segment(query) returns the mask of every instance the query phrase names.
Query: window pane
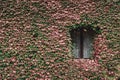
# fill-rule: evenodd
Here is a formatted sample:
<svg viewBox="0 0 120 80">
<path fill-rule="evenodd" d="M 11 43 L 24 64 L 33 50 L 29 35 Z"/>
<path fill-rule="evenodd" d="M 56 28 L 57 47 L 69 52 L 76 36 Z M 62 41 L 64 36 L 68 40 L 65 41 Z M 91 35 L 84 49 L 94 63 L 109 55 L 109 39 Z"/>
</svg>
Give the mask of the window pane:
<svg viewBox="0 0 120 80">
<path fill-rule="evenodd" d="M 80 53 L 79 55 L 80 51 L 80 32 L 73 31 L 75 32 L 72 33 L 72 37 L 73 41 L 72 40 L 73 44 L 73 54 L 75 58 L 80 58 Z"/>
<path fill-rule="evenodd" d="M 84 37 L 83 46 L 83 58 L 90 58 L 91 57 L 92 45 L 92 37 L 90 32 L 88 31 L 84 32 L 83 33 L 83 39 Z"/>
</svg>

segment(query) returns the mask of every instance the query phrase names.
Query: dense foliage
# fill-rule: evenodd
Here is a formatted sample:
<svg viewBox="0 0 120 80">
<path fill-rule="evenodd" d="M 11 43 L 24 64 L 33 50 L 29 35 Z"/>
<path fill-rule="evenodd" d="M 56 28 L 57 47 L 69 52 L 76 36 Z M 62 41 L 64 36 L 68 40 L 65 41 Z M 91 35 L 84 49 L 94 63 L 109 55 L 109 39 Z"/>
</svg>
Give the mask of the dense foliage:
<svg viewBox="0 0 120 80">
<path fill-rule="evenodd" d="M 37 79 L 46 80 L 113 80 L 118 78 L 120 74 L 120 62 L 119 64 L 120 58 L 120 20 L 120 10 L 119 8 L 120 2 L 116 0 L 98 0 L 100 1 L 92 0 L 0 0 L 0 79 L 7 80 L 34 80 L 32 79 L 39 80 Z M 101 34 L 97 35 L 94 42 L 94 50 L 93 55 L 94 55 L 92 59 L 88 60 L 80 59 L 82 60 L 76 60 L 72 59 L 70 36 L 69 31 L 71 28 L 75 28 L 81 26 L 85 26 L 90 24 L 93 28 L 99 27 L 101 30 Z"/>
</svg>

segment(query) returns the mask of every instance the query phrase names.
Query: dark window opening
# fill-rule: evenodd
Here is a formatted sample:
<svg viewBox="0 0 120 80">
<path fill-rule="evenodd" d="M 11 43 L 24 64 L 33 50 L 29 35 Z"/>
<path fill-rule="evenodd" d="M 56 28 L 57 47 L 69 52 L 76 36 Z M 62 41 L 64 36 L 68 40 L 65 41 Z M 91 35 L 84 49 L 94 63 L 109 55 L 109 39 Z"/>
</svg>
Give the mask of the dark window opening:
<svg viewBox="0 0 120 80">
<path fill-rule="evenodd" d="M 71 38 L 72 40 L 73 48 L 72 52 L 75 58 L 91 58 L 92 54 L 91 55 L 93 48 L 93 42 L 96 32 L 90 27 L 80 27 L 82 28 L 72 29 L 70 32 Z"/>
</svg>

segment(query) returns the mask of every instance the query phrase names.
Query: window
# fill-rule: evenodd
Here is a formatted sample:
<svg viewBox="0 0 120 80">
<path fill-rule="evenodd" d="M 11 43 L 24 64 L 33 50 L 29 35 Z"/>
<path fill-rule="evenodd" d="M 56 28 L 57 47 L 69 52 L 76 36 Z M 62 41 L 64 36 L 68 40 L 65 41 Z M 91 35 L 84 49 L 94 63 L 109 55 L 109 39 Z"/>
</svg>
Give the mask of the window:
<svg viewBox="0 0 120 80">
<path fill-rule="evenodd" d="M 92 27 L 81 27 L 83 28 L 72 29 L 70 32 L 71 37 L 73 46 L 73 54 L 75 57 L 76 58 L 90 58 L 91 57 L 91 53 L 93 48 L 93 40 L 95 35 L 95 31 L 92 29 L 90 28 Z"/>
</svg>

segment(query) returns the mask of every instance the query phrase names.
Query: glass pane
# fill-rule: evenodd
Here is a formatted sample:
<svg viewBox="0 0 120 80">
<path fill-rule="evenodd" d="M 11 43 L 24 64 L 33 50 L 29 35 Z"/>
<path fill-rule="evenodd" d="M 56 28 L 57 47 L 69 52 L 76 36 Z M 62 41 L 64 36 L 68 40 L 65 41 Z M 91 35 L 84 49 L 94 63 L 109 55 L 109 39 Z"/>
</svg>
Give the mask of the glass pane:
<svg viewBox="0 0 120 80">
<path fill-rule="evenodd" d="M 83 43 L 83 58 L 90 58 L 91 57 L 92 47 L 92 41 L 93 43 L 92 37 L 94 36 L 90 36 L 93 34 L 89 32 L 91 31 L 87 31 L 85 32 L 84 30 L 83 35 L 84 40 Z"/>
<path fill-rule="evenodd" d="M 74 31 L 72 34 L 72 38 L 73 42 L 72 40 L 73 46 L 73 54 L 75 58 L 80 58 L 80 53 L 79 55 L 80 51 L 80 32 L 78 31 L 79 32 Z"/>
</svg>

